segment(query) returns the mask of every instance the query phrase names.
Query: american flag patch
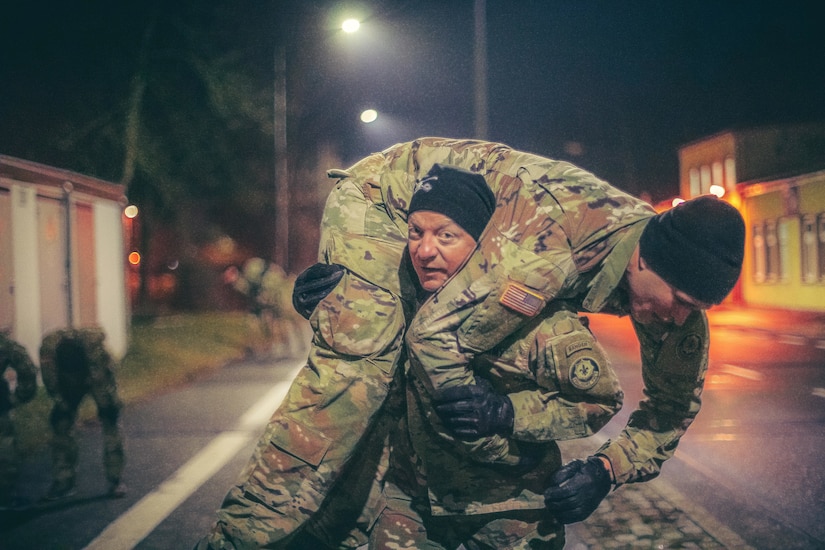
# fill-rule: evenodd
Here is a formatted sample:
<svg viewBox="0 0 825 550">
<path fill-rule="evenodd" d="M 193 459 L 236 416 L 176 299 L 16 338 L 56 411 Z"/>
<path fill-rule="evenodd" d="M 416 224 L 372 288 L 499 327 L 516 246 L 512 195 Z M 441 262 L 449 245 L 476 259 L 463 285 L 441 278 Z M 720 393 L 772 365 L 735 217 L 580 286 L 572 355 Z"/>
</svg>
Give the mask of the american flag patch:
<svg viewBox="0 0 825 550">
<path fill-rule="evenodd" d="M 544 308 L 544 300 L 541 296 L 518 284 L 510 282 L 505 289 L 499 300 L 501 304 L 510 309 L 530 317 L 534 316 Z"/>
</svg>

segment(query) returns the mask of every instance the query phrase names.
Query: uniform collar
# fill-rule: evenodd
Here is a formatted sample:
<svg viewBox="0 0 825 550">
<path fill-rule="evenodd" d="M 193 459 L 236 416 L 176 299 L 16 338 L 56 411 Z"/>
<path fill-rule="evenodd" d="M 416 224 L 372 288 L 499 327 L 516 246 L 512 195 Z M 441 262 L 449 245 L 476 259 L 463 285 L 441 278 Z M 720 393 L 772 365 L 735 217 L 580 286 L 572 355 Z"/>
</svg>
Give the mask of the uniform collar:
<svg viewBox="0 0 825 550">
<path fill-rule="evenodd" d="M 625 234 L 603 261 L 601 269 L 588 285 L 590 289 L 582 302 L 583 309 L 590 312 L 597 312 L 602 310 L 613 292 L 618 286 L 630 261 L 633 252 L 641 237 L 642 232 L 651 218 L 646 218 L 626 227 Z"/>
</svg>

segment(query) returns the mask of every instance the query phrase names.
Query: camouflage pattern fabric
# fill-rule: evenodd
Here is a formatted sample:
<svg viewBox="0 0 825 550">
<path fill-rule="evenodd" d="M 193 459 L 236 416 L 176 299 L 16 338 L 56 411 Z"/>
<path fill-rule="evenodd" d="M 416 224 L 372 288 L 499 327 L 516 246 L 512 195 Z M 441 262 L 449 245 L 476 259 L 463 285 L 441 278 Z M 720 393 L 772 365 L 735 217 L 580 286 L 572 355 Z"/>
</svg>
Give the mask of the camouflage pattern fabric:
<svg viewBox="0 0 825 550">
<path fill-rule="evenodd" d="M 397 366 L 403 362 L 404 336 L 410 357 L 411 393 L 420 401 L 422 414 L 429 415 L 431 396 L 442 388 L 474 381 L 470 360 L 496 347 L 514 333 L 525 329 L 552 300 L 572 301 L 579 310 L 626 313 L 618 284 L 646 222 L 655 213 L 651 207 L 572 165 L 513 150 L 501 143 L 424 137 L 369 156 L 347 170 L 330 171 L 339 180 L 328 199 L 322 223 L 320 262 L 342 264 L 349 270 L 336 289 L 320 303 L 310 320 L 315 332 L 308 362 L 272 419 L 240 481 L 227 495 L 212 533 L 199 543 L 198 548 L 287 548 L 302 526 L 323 523 L 316 520 L 339 479 L 344 479 L 352 457 L 360 452 L 359 445 L 382 418 L 382 405 L 399 379 Z M 413 321 L 414 290 L 402 265 L 407 231 L 407 207 L 417 181 L 437 162 L 481 172 L 496 195 L 498 208 L 467 265 L 433 298 L 424 304 Z M 436 422 L 426 424 L 427 435 L 445 440 L 452 452 L 495 468 L 517 466 L 523 462 L 526 445 L 513 438 L 494 437 L 475 442 L 453 441 Z M 649 468 L 648 441 L 637 434 L 658 429 L 651 423 L 632 433 L 626 431 L 616 443 Z M 676 391 L 698 398 L 702 381 L 697 379 L 689 390 L 681 385 Z M 616 477 L 624 481 L 634 480 L 638 471 L 630 469 Z M 519 406 L 527 411 L 538 402 L 525 399 Z M 472 498 L 456 507 L 472 510 Z M 369 526 L 371 514 L 364 514 L 361 525 Z M 374 481 L 380 480 L 382 468 L 377 469 Z M 639 441 L 639 445 L 625 445 L 623 441 Z"/>
<path fill-rule="evenodd" d="M 398 385 L 401 374 L 403 335 L 414 300 L 412 282 L 399 268 L 406 243 L 406 221 L 389 217 L 379 190 L 370 174 L 380 170 L 380 157 L 369 157 L 352 170 L 356 175 L 340 180 L 328 198 L 324 213 L 319 260 L 344 265 L 348 271 L 309 317 L 314 336 L 306 366 L 299 371 L 280 407 L 276 410 L 236 486 L 231 488 L 218 512 L 218 519 L 211 533 L 200 542 L 197 548 L 279 548 L 300 547 L 300 538 L 309 534 L 331 547 L 354 548 L 366 542 L 366 530 L 375 519 L 368 512 L 380 510 L 377 480 L 387 467 L 386 438 L 401 412 Z M 364 509 L 364 516 L 352 518 L 350 513 Z M 341 534 L 356 524 L 352 533 Z M 350 465 L 355 454 L 360 460 Z"/>
<path fill-rule="evenodd" d="M 386 149 L 389 173 L 404 172 L 416 176 L 423 175 L 436 162 L 453 164 L 482 173 L 497 196 L 497 208 L 471 259 L 444 287 L 421 307 L 408 329 L 406 337 L 411 369 L 424 410 L 428 410 L 430 397 L 440 389 L 474 381 L 470 359 L 490 349 L 540 315 L 547 302 L 564 299 L 583 311 L 627 314 L 627 298 L 619 283 L 646 223 L 655 213 L 648 204 L 624 193 L 576 166 L 509 149 L 502 144 L 437 138 L 425 138 Z M 625 432 L 601 451 L 617 460 L 613 467 L 618 484 L 645 480 L 659 473 L 662 458 L 672 456 L 677 442 L 698 411 L 707 360 L 708 331 L 704 312 L 696 312 L 694 321 L 683 326 L 635 327 L 643 350 L 643 380 L 658 383 L 661 399 L 647 398 Z M 507 439 L 497 436 L 474 442 L 455 442 L 469 457 L 482 462 L 505 465 L 519 463 L 519 453 Z M 659 371 L 681 374 L 673 377 L 654 377 Z M 404 193 L 389 190 L 386 194 L 404 199 Z M 439 433 L 438 423 L 430 424 Z M 683 353 L 671 353 L 673 347 Z M 440 436 L 449 441 L 449 433 Z"/>
<path fill-rule="evenodd" d="M 36 368 L 24 347 L 0 332 L 0 506 L 6 506 L 12 504 L 19 470 L 19 457 L 15 432 L 12 416 L 12 409 L 16 406 L 28 402 L 35 396 L 37 387 L 36 374 Z M 15 372 L 16 385 L 12 393 L 6 375 L 7 368 Z"/>
<path fill-rule="evenodd" d="M 542 510 L 531 510 L 507 511 L 494 514 L 457 516 L 432 516 L 426 499 L 411 498 L 389 479 L 385 485 L 386 507 L 382 513 L 381 520 L 372 531 L 369 547 L 377 549 L 408 550 L 428 549 L 433 550 L 450 550 L 461 547 L 471 550 L 493 549 L 500 550 L 524 550 L 533 549 L 562 550 L 565 544 L 564 528 Z"/>
<path fill-rule="evenodd" d="M 56 486 L 73 487 L 78 460 L 78 446 L 74 436 L 74 429 L 78 408 L 84 397 L 89 394 L 95 402 L 103 434 L 103 459 L 106 481 L 115 486 L 120 480 L 125 461 L 123 440 L 118 424 L 122 403 L 118 395 L 114 369 L 114 360 L 105 346 L 105 334 L 100 328 L 63 329 L 51 332 L 43 338 L 39 351 L 41 374 L 46 388 L 54 403 L 49 419 L 52 430 L 51 448 L 53 464 L 53 481 Z M 84 365 L 75 365 L 72 371 L 67 371 L 67 365 L 74 361 L 64 359 L 59 351 L 66 347 L 71 347 L 79 351 L 78 357 L 85 359 Z"/>
<path fill-rule="evenodd" d="M 473 359 L 470 364 L 474 376 L 488 379 L 498 394 L 507 394 L 513 404 L 515 415 L 514 430 L 508 441 L 510 452 L 520 459 L 513 463 L 490 464 L 477 461 L 462 443 L 452 438 L 426 400 L 427 393 L 420 381 L 413 376 L 409 380 L 407 428 L 398 432 L 393 441 L 395 449 L 409 448 L 392 455 L 393 466 L 408 469 L 407 479 L 415 475 L 415 483 L 408 483 L 408 488 L 425 487 L 433 515 L 473 515 L 515 510 L 543 509 L 546 480 L 562 464 L 556 441 L 585 437 L 598 431 L 622 406 L 623 396 L 617 376 L 600 345 L 578 317 L 563 301 L 547 307 L 547 317 L 536 319 L 492 350 Z M 407 454 L 419 457 L 417 461 L 409 461 Z M 483 445 L 484 439 L 466 445 Z M 409 442 L 402 441 L 409 433 Z"/>
<path fill-rule="evenodd" d="M 681 327 L 647 327 L 634 323 L 634 327 L 641 343 L 642 355 L 642 372 L 646 398 L 632 414 L 625 429 L 616 441 L 607 441 L 598 452 L 610 458 L 617 484 L 645 481 L 659 476 L 662 463 L 673 456 L 679 441 L 699 412 L 703 385 L 708 366 L 708 354 L 709 344 L 707 318 L 703 311 L 693 312 Z"/>
</svg>

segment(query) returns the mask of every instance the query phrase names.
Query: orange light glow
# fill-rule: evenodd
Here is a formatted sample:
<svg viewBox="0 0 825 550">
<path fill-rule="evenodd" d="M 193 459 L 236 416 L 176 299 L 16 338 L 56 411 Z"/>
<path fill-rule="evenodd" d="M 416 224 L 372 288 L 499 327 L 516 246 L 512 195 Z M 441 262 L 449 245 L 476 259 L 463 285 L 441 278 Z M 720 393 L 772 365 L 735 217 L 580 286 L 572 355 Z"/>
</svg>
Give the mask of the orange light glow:
<svg viewBox="0 0 825 550">
<path fill-rule="evenodd" d="M 135 251 L 132 251 L 128 256 L 128 260 L 130 264 L 135 265 L 139 265 L 141 260 L 141 257 L 139 253 Z"/>
</svg>

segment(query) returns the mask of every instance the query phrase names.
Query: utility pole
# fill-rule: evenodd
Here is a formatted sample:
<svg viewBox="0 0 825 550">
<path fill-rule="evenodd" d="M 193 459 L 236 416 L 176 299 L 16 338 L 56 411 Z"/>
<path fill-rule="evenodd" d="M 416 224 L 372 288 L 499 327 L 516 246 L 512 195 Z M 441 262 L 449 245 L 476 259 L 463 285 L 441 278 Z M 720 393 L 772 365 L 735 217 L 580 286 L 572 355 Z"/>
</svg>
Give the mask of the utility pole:
<svg viewBox="0 0 825 550">
<path fill-rule="evenodd" d="M 475 128 L 475 139 L 487 139 L 488 129 L 487 69 L 486 0 L 474 0 L 474 62 L 475 98 L 474 104 Z"/>
<path fill-rule="evenodd" d="M 276 47 L 274 63 L 274 158 L 275 168 L 274 173 L 275 195 L 275 231 L 274 262 L 289 274 L 289 177 L 287 147 L 287 101 L 286 78 L 286 45 L 282 43 Z"/>
</svg>

